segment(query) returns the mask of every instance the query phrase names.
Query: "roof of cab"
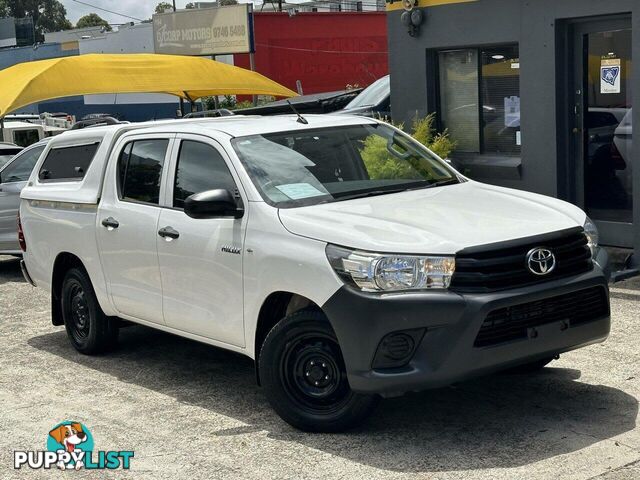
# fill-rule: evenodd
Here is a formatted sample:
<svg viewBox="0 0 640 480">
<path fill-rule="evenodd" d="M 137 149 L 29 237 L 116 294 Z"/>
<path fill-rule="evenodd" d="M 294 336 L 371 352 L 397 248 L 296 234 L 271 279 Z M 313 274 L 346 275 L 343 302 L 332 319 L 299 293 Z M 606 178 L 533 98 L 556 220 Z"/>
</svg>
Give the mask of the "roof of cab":
<svg viewBox="0 0 640 480">
<path fill-rule="evenodd" d="M 21 198 L 31 200 L 40 200 L 90 204 L 96 204 L 101 196 L 105 171 L 112 149 L 119 138 L 125 138 L 125 134 L 189 133 L 207 135 L 213 133 L 222 133 L 233 137 L 329 127 L 369 124 L 377 123 L 373 119 L 348 115 L 305 115 L 306 124 L 298 122 L 298 117 L 294 115 L 270 116 L 271 117 L 237 115 L 217 118 L 165 120 L 137 123 L 100 126 L 68 131 L 54 137 L 50 140 L 32 172 L 27 186 L 22 190 Z M 38 177 L 38 173 L 50 150 L 70 146 L 85 145 L 91 143 L 99 144 L 93 160 L 82 180 L 74 181 L 53 181 L 41 182 Z"/>
<path fill-rule="evenodd" d="M 376 123 L 370 118 L 346 115 L 305 115 L 308 124 L 299 123 L 297 115 L 255 116 L 236 115 L 214 118 L 172 119 L 134 123 L 99 126 L 67 131 L 53 138 L 52 147 L 56 147 L 75 144 L 88 141 L 100 141 L 106 138 L 109 139 L 127 131 L 133 131 L 137 134 L 154 133 L 204 133 L 214 131 L 224 133 L 232 137 L 328 127 Z"/>
<path fill-rule="evenodd" d="M 233 137 L 311 129 L 327 127 L 369 124 L 377 123 L 373 119 L 364 117 L 345 115 L 337 115 L 318 114 L 314 115 L 303 115 L 308 124 L 300 123 L 296 115 L 258 116 L 250 116 L 238 115 L 213 118 L 176 120 L 170 121 L 150 122 L 143 124 L 146 126 L 135 130 L 137 134 L 167 132 L 178 133 L 207 133 L 207 131 L 218 131 Z"/>
</svg>

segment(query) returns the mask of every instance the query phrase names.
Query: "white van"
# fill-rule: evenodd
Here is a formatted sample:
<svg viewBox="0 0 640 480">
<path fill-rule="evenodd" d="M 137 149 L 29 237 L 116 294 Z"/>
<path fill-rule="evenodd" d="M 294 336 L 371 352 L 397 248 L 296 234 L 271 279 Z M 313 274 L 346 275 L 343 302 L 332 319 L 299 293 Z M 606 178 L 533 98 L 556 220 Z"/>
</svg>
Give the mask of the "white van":
<svg viewBox="0 0 640 480">
<path fill-rule="evenodd" d="M 339 431 L 358 423 L 371 412 L 380 397 L 439 387 L 474 376 L 512 368 L 528 371 L 539 369 L 562 353 L 606 339 L 610 328 L 607 255 L 599 246 L 595 226 L 578 207 L 549 197 L 482 184 L 464 177 L 434 154 L 397 129 L 377 120 L 345 115 L 229 117 L 88 128 L 64 133 L 50 140 L 22 193 L 20 234 L 26 279 L 51 292 L 53 325 L 65 325 L 71 343 L 81 353 L 92 354 L 113 349 L 123 319 L 238 352 L 255 359 L 259 381 L 270 403 L 284 420 L 303 430 Z"/>
<path fill-rule="evenodd" d="M 7 121 L 5 120 L 1 129 L 0 130 L 0 141 L 13 143 L 22 147 L 26 147 L 38 142 L 45 137 L 45 128 L 43 125 L 20 121 Z"/>
</svg>

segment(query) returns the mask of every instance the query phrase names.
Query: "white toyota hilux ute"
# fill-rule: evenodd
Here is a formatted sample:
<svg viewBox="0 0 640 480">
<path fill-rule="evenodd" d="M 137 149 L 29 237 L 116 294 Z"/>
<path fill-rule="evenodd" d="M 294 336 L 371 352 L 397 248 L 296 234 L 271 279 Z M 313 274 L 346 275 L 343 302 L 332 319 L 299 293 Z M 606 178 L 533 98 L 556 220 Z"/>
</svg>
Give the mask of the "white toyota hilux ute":
<svg viewBox="0 0 640 480">
<path fill-rule="evenodd" d="M 113 349 L 123 320 L 153 327 L 247 355 L 255 360 L 258 379 L 271 405 L 283 419 L 302 430 L 339 431 L 358 423 L 372 411 L 378 398 L 442 386 L 468 378 L 501 370 L 536 371 L 564 352 L 605 340 L 610 330 L 607 253 L 598 246 L 597 228 L 578 207 L 549 197 L 482 184 L 463 177 L 433 153 L 393 127 L 373 119 L 329 115 L 328 116 L 232 117 L 96 127 L 65 133 L 50 140 L 22 193 L 19 237 L 24 254 L 23 271 L 28 281 L 51 292 L 52 324 L 65 326 L 72 345 L 86 355 Z"/>
</svg>

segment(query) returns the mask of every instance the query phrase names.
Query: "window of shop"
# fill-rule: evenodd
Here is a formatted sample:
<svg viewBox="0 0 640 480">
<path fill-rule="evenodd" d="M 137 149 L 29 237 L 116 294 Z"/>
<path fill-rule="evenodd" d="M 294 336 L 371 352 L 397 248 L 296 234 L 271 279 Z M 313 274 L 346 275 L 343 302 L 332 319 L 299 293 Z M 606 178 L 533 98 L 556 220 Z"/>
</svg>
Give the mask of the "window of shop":
<svg viewBox="0 0 640 480">
<path fill-rule="evenodd" d="M 520 116 L 520 74 L 519 51 L 517 44 L 487 48 L 470 48 L 438 52 L 440 104 L 438 110 L 442 126 L 448 129 L 452 138 L 457 142 L 456 152 L 481 153 L 512 156 L 519 156 L 521 151 Z"/>
</svg>

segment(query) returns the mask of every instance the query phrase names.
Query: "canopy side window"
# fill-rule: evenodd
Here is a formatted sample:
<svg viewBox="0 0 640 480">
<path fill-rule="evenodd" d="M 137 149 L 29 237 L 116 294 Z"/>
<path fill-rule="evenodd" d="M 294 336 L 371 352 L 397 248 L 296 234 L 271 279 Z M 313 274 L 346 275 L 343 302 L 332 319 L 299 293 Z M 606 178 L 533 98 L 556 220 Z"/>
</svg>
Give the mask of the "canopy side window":
<svg viewBox="0 0 640 480">
<path fill-rule="evenodd" d="M 92 162 L 98 148 L 99 142 L 95 143 L 56 148 L 50 150 L 39 171 L 38 176 L 40 182 L 52 182 L 79 181 L 83 179 Z"/>
</svg>

